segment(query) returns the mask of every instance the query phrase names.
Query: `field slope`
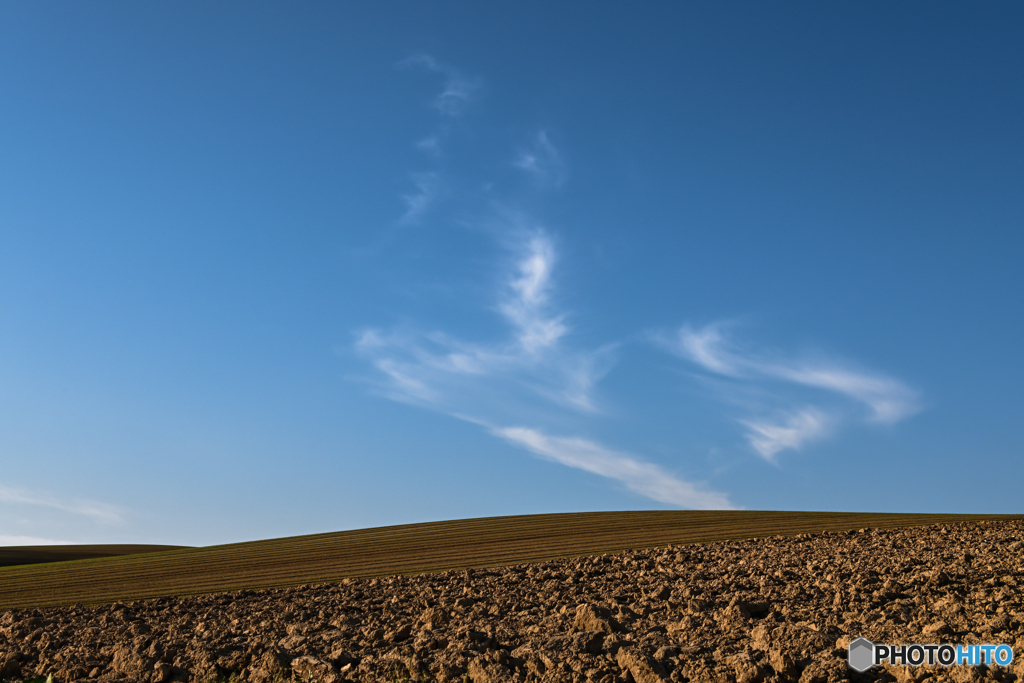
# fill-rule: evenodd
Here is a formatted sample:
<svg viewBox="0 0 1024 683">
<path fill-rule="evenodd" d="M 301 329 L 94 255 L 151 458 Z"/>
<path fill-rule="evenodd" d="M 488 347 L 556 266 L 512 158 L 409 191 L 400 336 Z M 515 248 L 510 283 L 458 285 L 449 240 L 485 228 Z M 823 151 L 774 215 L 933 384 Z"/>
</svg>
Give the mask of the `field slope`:
<svg viewBox="0 0 1024 683">
<path fill-rule="evenodd" d="M 105 545 L 91 545 L 18 546 L 0 547 L 0 567 L 87 559 L 180 549 L 186 546 L 150 545 L 133 544 Z"/>
<path fill-rule="evenodd" d="M 86 604 L 329 582 L 351 577 L 366 577 L 514 564 L 667 545 L 864 528 L 888 528 L 1011 518 L 992 515 L 929 515 L 858 513 L 725 511 L 640 511 L 557 514 L 470 519 L 376 528 L 198 548 L 0 568 L 0 609 L 81 603 Z"/>
</svg>

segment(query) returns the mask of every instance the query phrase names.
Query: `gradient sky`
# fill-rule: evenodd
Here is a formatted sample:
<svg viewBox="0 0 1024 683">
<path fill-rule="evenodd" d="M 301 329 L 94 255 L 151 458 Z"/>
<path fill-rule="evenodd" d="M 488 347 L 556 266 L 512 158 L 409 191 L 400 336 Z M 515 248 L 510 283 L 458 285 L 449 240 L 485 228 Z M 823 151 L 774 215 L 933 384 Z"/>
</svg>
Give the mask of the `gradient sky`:
<svg viewBox="0 0 1024 683">
<path fill-rule="evenodd" d="M 131 542 L 207 544 L 439 519 L 565 511 L 677 508 L 1020 513 L 1024 439 L 1024 124 L 1024 6 L 1019 3 L 507 3 L 47 3 L 5 3 L 0 15 L 0 543 Z"/>
</svg>

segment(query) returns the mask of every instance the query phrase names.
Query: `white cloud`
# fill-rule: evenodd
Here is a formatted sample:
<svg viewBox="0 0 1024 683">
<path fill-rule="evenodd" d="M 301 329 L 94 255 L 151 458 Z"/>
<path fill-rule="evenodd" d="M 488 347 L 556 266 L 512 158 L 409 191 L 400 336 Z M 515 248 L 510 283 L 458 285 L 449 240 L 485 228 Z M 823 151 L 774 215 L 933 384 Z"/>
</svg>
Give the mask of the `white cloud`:
<svg viewBox="0 0 1024 683">
<path fill-rule="evenodd" d="M 474 101 L 481 84 L 479 79 L 466 77 L 457 69 L 441 62 L 426 54 L 417 54 L 397 64 L 401 68 L 418 67 L 444 76 L 444 85 L 442 91 L 433 99 L 431 106 L 446 117 L 453 118 L 459 117 L 470 103 Z M 398 223 L 410 223 L 417 222 L 435 201 L 441 188 L 440 177 L 436 171 L 412 174 L 412 180 L 415 187 L 415 191 L 400 196 L 406 208 Z M 418 149 L 435 157 L 441 157 L 443 142 L 452 126 L 451 122 L 440 125 L 434 132 L 414 143 Z"/>
<path fill-rule="evenodd" d="M 683 327 L 674 349 L 678 354 L 714 373 L 737 378 L 778 380 L 837 393 L 860 402 L 869 409 L 872 422 L 895 423 L 919 411 L 918 393 L 898 380 L 883 375 L 856 371 L 838 364 L 818 361 L 766 359 L 754 354 L 744 353 L 722 336 L 720 325 L 711 325 L 699 330 Z"/>
<path fill-rule="evenodd" d="M 564 465 L 582 470 L 621 482 L 632 491 L 656 501 L 688 508 L 703 509 L 734 509 L 725 494 L 708 490 L 675 477 L 657 465 L 641 461 L 631 455 L 610 450 L 592 441 L 579 438 L 553 437 L 523 426 L 493 429 L 494 434 L 539 455 Z"/>
<path fill-rule="evenodd" d="M 75 500 L 65 500 L 50 495 L 33 493 L 0 485 L 0 503 L 35 506 L 54 509 L 80 516 L 90 517 L 97 521 L 108 523 L 120 523 L 124 521 L 122 510 L 112 505 L 96 501 L 79 499 Z"/>
<path fill-rule="evenodd" d="M 475 98 L 476 93 L 481 87 L 480 79 L 465 76 L 457 69 L 441 62 L 426 54 L 417 54 L 399 63 L 399 67 L 409 67 L 418 66 L 433 72 L 442 74 L 446 78 L 442 91 L 432 102 L 432 106 L 441 113 L 447 116 L 454 117 L 460 116 L 466 108 Z"/>
<path fill-rule="evenodd" d="M 365 330 L 358 333 L 355 348 L 389 379 L 384 392 L 390 397 L 447 411 L 464 412 L 462 403 L 475 403 L 479 394 L 493 394 L 499 384 L 508 393 L 520 392 L 525 387 L 534 395 L 581 412 L 596 412 L 593 389 L 596 382 L 608 369 L 612 346 L 591 350 L 566 348 L 562 342 L 569 330 L 564 315 L 551 310 L 550 294 L 552 286 L 551 273 L 557 259 L 553 242 L 542 230 L 523 232 L 514 248 L 517 258 L 501 287 L 497 309 L 511 329 L 511 337 L 506 341 L 490 344 L 468 343 L 441 332 L 424 333 L 413 331 L 402 333 Z"/>
<path fill-rule="evenodd" d="M 518 274 L 508 282 L 510 294 L 499 309 L 518 330 L 518 342 L 523 350 L 532 354 L 541 349 L 553 347 L 566 334 L 567 329 L 561 316 L 546 315 L 551 279 L 551 274 L 555 261 L 555 251 L 550 239 L 544 233 L 536 233 L 528 239 L 521 259 L 517 265 Z"/>
<path fill-rule="evenodd" d="M 521 149 L 513 162 L 514 166 L 530 174 L 534 179 L 543 184 L 558 187 L 565 181 L 565 164 L 557 149 L 550 141 L 545 131 L 540 131 L 525 148 Z"/>
<path fill-rule="evenodd" d="M 437 134 L 433 134 L 417 142 L 416 147 L 422 151 L 433 154 L 439 154 L 441 149 L 439 136 Z"/>
<path fill-rule="evenodd" d="M 43 538 L 30 536 L 10 535 L 0 535 L 0 546 L 38 546 L 61 545 L 68 545 L 72 543 L 68 541 Z"/>
<path fill-rule="evenodd" d="M 850 399 L 866 409 L 865 421 L 892 424 L 912 415 L 920 410 L 918 393 L 899 380 L 881 374 L 855 370 L 843 364 L 815 359 L 786 359 L 750 352 L 738 346 L 723 334 L 724 323 L 716 323 L 700 329 L 681 327 L 676 338 L 663 343 L 673 352 L 712 373 L 730 378 L 740 387 L 759 384 L 781 383 L 828 392 Z M 798 449 L 810 441 L 826 436 L 839 420 L 837 415 L 828 416 L 823 409 L 813 408 L 790 412 L 782 423 L 760 420 L 740 420 L 749 429 L 748 438 L 753 448 L 764 458 L 774 462 L 774 455 L 784 449 Z M 775 392 L 773 396 L 780 402 L 786 401 Z"/>
<path fill-rule="evenodd" d="M 895 423 L 915 413 L 920 409 L 917 393 L 899 381 L 883 376 L 858 373 L 838 367 L 830 366 L 790 366 L 780 365 L 769 368 L 772 375 L 801 385 L 833 391 L 857 400 L 870 408 L 872 421 L 883 423 Z"/>
<path fill-rule="evenodd" d="M 493 230 L 508 241 L 513 256 L 495 293 L 493 309 L 508 326 L 508 334 L 487 343 L 468 342 L 439 331 L 365 329 L 356 334 L 354 349 L 376 369 L 374 385 L 385 397 L 468 421 L 509 442 L 560 463 L 621 482 L 631 490 L 658 501 L 687 507 L 732 508 L 726 496 L 676 478 L 660 467 L 581 438 L 551 437 L 532 427 L 497 428 L 492 425 L 550 422 L 600 414 L 595 386 L 611 367 L 617 344 L 581 350 L 572 344 L 568 316 L 553 300 L 555 266 L 558 260 L 556 246 L 546 231 L 507 215 Z M 450 120 L 439 123 L 438 130 L 415 144 L 422 151 L 438 155 L 449 131 L 457 127 L 455 121 L 476 98 L 482 83 L 423 53 L 403 61 L 400 66 L 413 66 L 444 75 L 444 86 L 431 105 Z M 565 179 L 565 163 L 545 131 L 540 131 L 521 149 L 513 164 L 543 186 L 559 186 Z M 412 175 L 415 191 L 401 197 L 406 206 L 402 223 L 418 221 L 437 199 L 440 184 L 437 172 Z M 484 192 L 490 196 L 494 185 L 485 179 Z M 447 199 L 453 186 L 446 183 Z"/>
<path fill-rule="evenodd" d="M 403 60 L 398 63 L 398 67 L 405 67 L 420 66 L 431 71 L 441 71 L 442 67 L 431 55 L 423 53 L 418 53 Z"/>
<path fill-rule="evenodd" d="M 459 116 L 472 101 L 475 93 L 480 85 L 479 81 L 465 78 L 454 72 L 449 72 L 444 89 L 434 100 L 434 107 L 443 114 L 450 116 Z"/>
<path fill-rule="evenodd" d="M 408 223 L 417 221 L 435 199 L 439 186 L 438 173 L 432 172 L 412 174 L 412 179 L 415 186 L 415 192 L 406 195 L 402 195 L 401 199 L 406 205 L 406 210 L 400 219 L 400 223 Z"/>
<path fill-rule="evenodd" d="M 686 327 L 681 329 L 679 335 L 679 348 L 680 354 L 698 364 L 713 372 L 730 376 L 737 376 L 736 362 L 722 350 L 723 338 L 717 326 L 709 326 L 699 330 L 692 330 Z"/>
<path fill-rule="evenodd" d="M 808 442 L 827 435 L 828 418 L 818 410 L 809 408 L 787 416 L 781 424 L 766 421 L 740 420 L 749 430 L 747 437 L 752 447 L 767 461 L 775 463 L 775 454 L 784 449 L 798 449 Z"/>
<path fill-rule="evenodd" d="M 518 241 L 513 248 L 516 258 L 500 287 L 498 311 L 510 325 L 512 334 L 508 341 L 489 345 L 468 343 L 442 333 L 364 331 L 358 334 L 355 347 L 386 378 L 381 390 L 389 398 L 438 411 L 478 425 L 506 441 L 567 466 L 619 481 L 631 490 L 656 501 L 687 507 L 723 509 L 732 507 L 726 496 L 687 482 L 632 455 L 613 451 L 585 438 L 549 437 L 538 429 L 520 426 L 499 428 L 492 425 L 522 423 L 524 415 L 551 414 L 551 408 L 537 408 L 537 398 L 582 415 L 598 413 L 593 395 L 596 383 L 610 366 L 614 347 L 585 350 L 566 348 L 566 339 L 570 330 L 563 315 L 552 309 L 552 273 L 557 260 L 555 246 L 545 231 L 520 231 Z"/>
</svg>

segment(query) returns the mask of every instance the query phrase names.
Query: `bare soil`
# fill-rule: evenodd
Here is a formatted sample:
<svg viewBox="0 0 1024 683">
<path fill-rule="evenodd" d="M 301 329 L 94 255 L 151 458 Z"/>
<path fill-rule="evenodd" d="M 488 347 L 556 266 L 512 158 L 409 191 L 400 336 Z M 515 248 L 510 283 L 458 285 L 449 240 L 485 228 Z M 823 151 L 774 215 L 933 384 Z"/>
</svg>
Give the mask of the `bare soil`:
<svg viewBox="0 0 1024 683">
<path fill-rule="evenodd" d="M 771 511 L 668 511 L 664 510 L 549 514 L 453 520 L 338 532 L 57 563 L 0 568 L 0 609 L 60 606 L 78 603 L 91 605 L 154 598 L 264 589 L 337 582 L 347 578 L 370 578 L 522 564 L 664 546 L 860 528 L 894 528 L 1009 518 L 1005 516 Z"/>
<path fill-rule="evenodd" d="M 23 679 L 51 673 L 56 681 L 202 682 L 228 678 L 263 683 L 284 677 L 328 683 L 389 681 L 566 682 L 822 683 L 919 680 L 1010 683 L 1024 680 L 1024 569 L 1024 521 L 1012 520 L 825 533 L 656 548 L 504 567 L 371 579 L 347 579 L 337 583 L 88 606 L 8 610 L 0 615 L 0 679 Z M 1008 667 L 878 667 L 857 675 L 845 663 L 847 642 L 860 635 L 884 643 L 1010 643 L 1020 659 Z"/>
<path fill-rule="evenodd" d="M 96 544 L 92 545 L 21 546 L 12 546 L 0 547 L 0 567 L 26 565 L 120 556 L 182 549 L 186 546 L 126 544 L 112 545 Z"/>
</svg>

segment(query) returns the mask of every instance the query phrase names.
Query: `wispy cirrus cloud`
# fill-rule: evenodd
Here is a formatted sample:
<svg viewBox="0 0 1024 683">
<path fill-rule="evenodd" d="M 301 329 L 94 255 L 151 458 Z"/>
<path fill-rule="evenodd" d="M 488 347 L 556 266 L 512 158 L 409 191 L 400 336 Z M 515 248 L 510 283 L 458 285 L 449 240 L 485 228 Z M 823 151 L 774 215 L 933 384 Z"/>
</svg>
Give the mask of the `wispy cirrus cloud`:
<svg viewBox="0 0 1024 683">
<path fill-rule="evenodd" d="M 439 134 L 432 134 L 416 142 L 416 148 L 424 152 L 436 155 L 440 153 L 441 149 L 441 142 Z"/>
<path fill-rule="evenodd" d="M 496 294 L 498 312 L 510 328 L 506 340 L 491 344 L 469 343 L 439 332 L 385 332 L 375 328 L 359 332 L 355 347 L 386 379 L 379 389 L 389 398 L 434 410 L 477 424 L 496 436 L 527 451 L 567 466 L 621 482 L 631 491 L 660 502 L 695 508 L 733 508 L 727 496 L 675 477 L 657 465 L 581 437 L 550 436 L 539 428 L 521 426 L 524 418 L 561 409 L 583 416 L 601 414 L 594 394 L 596 383 L 612 365 L 614 346 L 591 349 L 572 348 L 565 342 L 571 331 L 565 315 L 552 305 L 553 271 L 558 258 L 554 244 L 547 232 L 536 229 L 520 233 L 512 248 L 515 258 Z M 538 403 L 551 406 L 539 409 Z"/>
<path fill-rule="evenodd" d="M 466 342 L 441 332 L 363 330 L 357 334 L 356 349 L 371 361 L 389 379 L 386 394 L 411 402 L 433 404 L 457 412 L 468 381 L 506 382 L 543 398 L 581 412 L 597 412 L 592 388 L 609 365 L 612 349 L 607 347 L 590 351 L 566 348 L 562 342 L 569 329 L 562 314 L 551 306 L 552 271 L 557 258 L 551 238 L 544 231 L 534 230 L 522 237 L 513 248 L 517 258 L 497 293 L 497 309 L 508 326 L 510 335 L 505 340 L 490 344 Z"/>
<path fill-rule="evenodd" d="M 67 545 L 72 543 L 69 541 L 20 535 L 0 535 L 0 546 L 14 546 Z"/>
<path fill-rule="evenodd" d="M 459 70 L 426 54 L 418 54 L 399 62 L 398 68 L 416 68 L 443 75 L 444 83 L 441 92 L 435 96 L 430 106 L 441 115 L 442 119 L 432 132 L 415 143 L 415 147 L 436 159 L 443 156 L 444 143 L 451 133 L 454 120 L 462 116 L 468 106 L 476 100 L 482 83 L 480 79 L 466 76 Z M 399 220 L 399 224 L 413 224 L 419 222 L 428 209 L 436 203 L 442 186 L 442 177 L 438 170 L 410 173 L 414 190 L 399 196 L 406 208 Z"/>
<path fill-rule="evenodd" d="M 513 162 L 513 166 L 527 173 L 537 182 L 543 185 L 558 187 L 564 183 L 566 174 L 566 167 L 561 155 L 549 139 L 546 131 L 542 130 L 533 137 L 528 145 L 521 149 Z"/>
<path fill-rule="evenodd" d="M 0 485 L 0 503 L 34 506 L 53 509 L 79 516 L 87 517 L 103 523 L 122 523 L 124 519 L 124 512 L 119 507 L 97 501 L 85 499 L 76 499 L 68 500 L 45 493 L 35 493 Z"/>
<path fill-rule="evenodd" d="M 436 172 L 414 173 L 412 177 L 415 188 L 414 192 L 400 196 L 407 209 L 398 221 L 401 223 L 414 223 L 420 219 L 437 196 L 440 184 L 438 174 Z"/>
<path fill-rule="evenodd" d="M 546 234 L 539 232 L 530 236 L 522 248 L 522 257 L 517 264 L 516 273 L 508 282 L 508 291 L 500 308 L 505 317 L 516 327 L 518 345 L 525 353 L 534 353 L 540 350 L 554 347 L 567 332 L 562 316 L 548 314 L 549 297 L 552 273 L 556 258 L 553 244 Z"/>
<path fill-rule="evenodd" d="M 885 376 L 861 373 L 840 367 L 808 364 L 794 367 L 781 366 L 772 368 L 775 377 L 802 385 L 832 391 L 859 401 L 870 409 L 870 421 L 881 423 L 893 424 L 913 415 L 920 410 L 918 393 L 901 382 Z"/>
<path fill-rule="evenodd" d="M 721 323 L 695 330 L 686 326 L 679 330 L 676 348 L 678 354 L 717 374 L 737 378 L 779 380 L 809 387 L 831 391 L 846 396 L 859 402 L 869 409 L 871 421 L 886 423 L 897 422 L 919 411 L 918 393 L 900 381 L 880 374 L 857 371 L 834 362 L 769 358 L 743 350 L 724 336 Z"/>
<path fill-rule="evenodd" d="M 748 439 L 751 445 L 764 459 L 774 463 L 776 454 L 785 449 L 797 450 L 809 442 L 827 436 L 830 419 L 821 411 L 814 408 L 807 408 L 785 415 L 782 420 L 775 421 L 763 420 L 740 420 L 748 429 Z"/>
<path fill-rule="evenodd" d="M 731 379 L 740 390 L 749 385 L 773 386 L 792 385 L 843 397 L 861 406 L 861 418 L 866 422 L 894 424 L 920 411 L 919 393 L 900 381 L 881 374 L 859 370 L 835 361 L 807 358 L 788 359 L 768 354 L 748 351 L 725 335 L 726 324 L 717 323 L 700 328 L 682 327 L 674 338 L 661 339 L 662 344 L 674 353 L 713 374 Z M 783 410 L 781 418 L 746 418 L 738 421 L 748 429 L 747 437 L 750 444 L 764 459 L 774 462 L 776 453 L 788 449 L 797 450 L 808 443 L 828 436 L 841 421 L 841 416 L 819 407 Z M 775 403 L 788 403 L 788 399 L 769 389 Z M 765 406 L 764 412 L 779 412 L 777 406 Z"/>
<path fill-rule="evenodd" d="M 468 106 L 475 100 L 477 93 L 482 85 L 481 79 L 465 75 L 458 69 L 442 62 L 427 54 L 416 54 L 399 63 L 399 67 L 418 67 L 443 75 L 445 80 L 442 91 L 432 101 L 432 107 L 445 116 L 457 117 L 463 114 Z"/>
<path fill-rule="evenodd" d="M 553 461 L 621 482 L 629 489 L 652 500 L 678 506 L 697 509 L 733 509 L 733 505 L 725 495 L 686 481 L 674 476 L 658 465 L 641 461 L 632 455 L 611 450 L 595 442 L 581 438 L 549 436 L 535 429 L 520 427 L 506 427 L 492 430 L 495 435 Z"/>
<path fill-rule="evenodd" d="M 477 342 L 442 330 L 407 325 L 390 328 L 370 327 L 355 332 L 354 350 L 375 370 L 367 381 L 382 396 L 473 423 L 496 437 L 540 457 L 622 483 L 629 490 L 659 502 L 698 508 L 733 508 L 727 495 L 688 481 L 628 451 L 610 447 L 585 436 L 587 420 L 609 416 L 610 411 L 597 388 L 624 345 L 616 343 L 594 348 L 581 347 L 571 313 L 559 307 L 555 276 L 559 253 L 549 231 L 520 219 L 533 191 L 518 201 L 504 202 L 489 169 L 511 165 L 543 189 L 559 188 L 566 180 L 566 162 L 543 128 L 523 142 L 503 164 L 487 163 L 465 183 L 450 173 L 460 164 L 445 154 L 451 136 L 466 129 L 461 119 L 480 95 L 482 81 L 423 53 L 399 64 L 443 76 L 443 86 L 429 104 L 437 114 L 432 132 L 414 145 L 437 160 L 444 158 L 443 208 L 449 210 L 450 222 L 476 234 L 489 233 L 507 246 L 509 257 L 502 265 L 488 305 L 481 305 L 478 312 L 494 314 L 505 328 Z M 852 420 L 893 425 L 920 410 L 918 393 L 897 379 L 819 357 L 790 357 L 750 350 L 727 336 L 724 322 L 698 328 L 683 327 L 656 340 L 674 354 L 695 365 L 703 384 L 716 387 L 725 401 L 743 410 L 729 418 L 741 427 L 751 450 L 768 462 L 777 464 L 778 455 L 831 437 Z M 401 197 L 405 207 L 401 223 L 439 222 L 444 216 L 439 198 L 442 178 L 440 170 L 411 174 L 415 189 Z M 479 321 L 478 329 L 493 330 L 493 319 Z M 500 206 L 516 206 L 516 215 L 501 212 Z"/>
<path fill-rule="evenodd" d="M 505 324 L 504 334 L 487 342 L 469 341 L 439 330 L 366 328 L 355 332 L 354 350 L 377 371 L 370 382 L 377 392 L 390 399 L 435 411 L 478 425 L 494 436 L 538 456 L 622 483 L 627 489 L 656 501 L 688 507 L 733 508 L 725 495 L 688 482 L 634 455 L 608 448 L 591 439 L 574 436 L 550 436 L 539 424 L 575 422 L 603 414 L 595 387 L 613 364 L 618 343 L 587 349 L 574 342 L 568 313 L 557 306 L 554 274 L 559 258 L 550 232 L 523 219 L 523 213 L 509 214 L 496 209 L 492 181 L 484 181 L 488 209 L 479 227 L 497 237 L 508 251 L 488 309 Z M 401 67 L 415 67 L 444 75 L 444 87 L 430 104 L 443 118 L 432 133 L 415 144 L 418 149 L 440 159 L 449 136 L 459 129 L 455 122 L 478 97 L 482 82 L 424 53 L 401 62 Z M 542 187 L 559 187 L 565 179 L 565 162 L 543 129 L 522 146 L 512 163 Z M 401 196 L 406 209 L 399 223 L 421 223 L 430 214 L 436 216 L 441 177 L 436 171 L 412 174 L 415 190 Z M 449 189 L 444 198 L 458 204 L 459 197 Z"/>
</svg>

